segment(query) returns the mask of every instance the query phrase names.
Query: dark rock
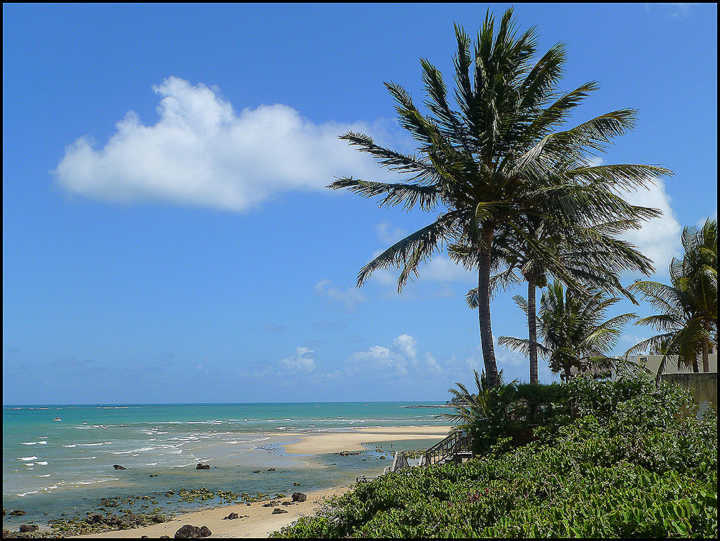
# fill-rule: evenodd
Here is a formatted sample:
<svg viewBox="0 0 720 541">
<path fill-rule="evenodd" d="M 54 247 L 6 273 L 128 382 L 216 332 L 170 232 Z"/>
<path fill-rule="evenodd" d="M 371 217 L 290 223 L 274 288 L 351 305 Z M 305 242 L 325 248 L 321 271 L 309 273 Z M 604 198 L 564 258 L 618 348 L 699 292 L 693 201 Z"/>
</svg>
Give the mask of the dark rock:
<svg viewBox="0 0 720 541">
<path fill-rule="evenodd" d="M 184 525 L 175 532 L 174 538 L 179 539 L 190 539 L 199 537 L 199 528 L 195 526 L 189 525 Z"/>
<path fill-rule="evenodd" d="M 273 501 L 263 504 L 263 507 L 274 507 L 278 505 L 278 502 L 274 501 Z"/>
<path fill-rule="evenodd" d="M 293 482 L 293 486 L 301 486 L 301 484 L 296 482 Z"/>
<path fill-rule="evenodd" d="M 198 527 L 190 525 L 184 525 L 176 531 L 174 538 L 181 539 L 190 539 L 202 537 L 207 537 L 212 534 L 210 530 L 206 526 Z"/>
<path fill-rule="evenodd" d="M 128 469 L 120 465 L 115 464 L 113 467 L 116 470 L 125 470 Z"/>
<path fill-rule="evenodd" d="M 95 524 L 102 523 L 104 518 L 101 514 L 93 514 L 89 515 L 86 519 L 86 523 L 87 522 L 91 524 Z"/>
<path fill-rule="evenodd" d="M 298 492 L 296 492 L 292 494 L 292 501 L 295 502 L 305 502 L 307 498 L 306 494 Z"/>
<path fill-rule="evenodd" d="M 231 520 L 235 519 L 239 519 L 239 515 L 238 514 L 233 512 L 234 513 L 231 513 L 227 516 L 223 518 L 226 519 Z"/>
<path fill-rule="evenodd" d="M 284 506 L 288 506 L 293 505 L 295 504 L 292 502 L 285 501 L 287 502 L 282 502 L 283 507 Z"/>
<path fill-rule="evenodd" d="M 10 516 L 21 516 L 26 514 L 26 512 L 22 510 L 14 510 L 9 513 Z"/>
<path fill-rule="evenodd" d="M 196 467 L 196 470 L 208 469 L 208 470 L 210 469 L 210 465 L 208 464 L 202 464 L 198 463 Z"/>
<path fill-rule="evenodd" d="M 149 477 L 156 477 L 159 475 L 157 474 L 149 474 Z"/>
<path fill-rule="evenodd" d="M 288 511 L 283 509 L 277 508 L 273 510 L 272 514 L 275 514 L 288 513 Z"/>
<path fill-rule="evenodd" d="M 32 525 L 24 524 L 19 526 L 19 531 L 22 532 L 31 532 L 36 531 L 40 528 L 36 525 Z"/>
<path fill-rule="evenodd" d="M 267 471 L 276 471 L 276 468 L 271 468 L 273 467 L 269 468 L 268 467 Z"/>
<path fill-rule="evenodd" d="M 253 473 L 261 473 L 261 470 L 254 470 Z"/>
</svg>

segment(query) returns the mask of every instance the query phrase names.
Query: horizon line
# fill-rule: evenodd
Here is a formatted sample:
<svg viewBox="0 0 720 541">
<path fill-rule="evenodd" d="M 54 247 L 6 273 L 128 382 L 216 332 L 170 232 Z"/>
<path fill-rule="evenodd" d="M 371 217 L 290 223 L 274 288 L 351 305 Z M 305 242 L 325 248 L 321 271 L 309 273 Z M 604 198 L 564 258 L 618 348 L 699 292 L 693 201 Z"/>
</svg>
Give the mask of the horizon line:
<svg viewBox="0 0 720 541">
<path fill-rule="evenodd" d="M 68 403 L 64 404 L 60 403 L 49 403 L 3 404 L 2 408 L 11 407 L 21 407 L 38 406 L 43 407 L 60 406 L 64 407 L 73 406 L 79 407 L 88 406 L 153 406 L 194 405 L 198 406 L 209 405 L 259 405 L 282 404 L 361 404 L 384 403 L 446 403 L 446 401 L 438 400 L 396 400 L 394 401 L 306 401 L 284 402 L 196 402 L 198 403 L 176 402 L 140 403 Z"/>
</svg>

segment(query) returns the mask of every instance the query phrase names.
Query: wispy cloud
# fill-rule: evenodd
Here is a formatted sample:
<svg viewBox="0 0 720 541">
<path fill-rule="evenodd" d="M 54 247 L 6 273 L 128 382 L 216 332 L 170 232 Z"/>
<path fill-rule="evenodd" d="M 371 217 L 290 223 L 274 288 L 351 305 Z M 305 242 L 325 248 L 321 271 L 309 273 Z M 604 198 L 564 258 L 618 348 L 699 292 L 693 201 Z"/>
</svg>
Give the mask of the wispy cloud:
<svg viewBox="0 0 720 541">
<path fill-rule="evenodd" d="M 691 12 L 692 8 L 701 4 L 698 3 L 675 3 L 670 2 L 666 3 L 645 3 L 644 6 L 647 14 L 656 9 L 660 10 L 671 18 L 676 19 L 685 19 Z"/>
<path fill-rule="evenodd" d="M 312 355 L 314 351 L 306 347 L 301 346 L 296 348 L 295 355 L 283 359 L 279 362 L 284 368 L 293 372 L 300 372 L 309 373 L 314 371 L 316 367 L 315 361 Z"/>
<path fill-rule="evenodd" d="M 172 75 L 152 90 L 161 97 L 158 107 L 159 121 L 146 126 L 132 110 L 116 126 L 116 130 L 104 146 L 97 148 L 89 137 L 81 137 L 66 148 L 65 154 L 54 172 L 60 185 L 71 192 L 106 201 L 158 201 L 242 211 L 257 205 L 274 194 L 285 191 L 323 189 L 334 177 L 347 175 L 375 177 L 382 171 L 383 177 L 389 177 L 370 157 L 338 140 L 338 136 L 349 130 L 373 133 L 373 127 L 366 124 L 314 123 L 289 106 L 281 104 L 266 105 L 235 111 L 230 102 L 222 98 L 217 90 L 201 83 L 194 85 Z"/>
<path fill-rule="evenodd" d="M 314 288 L 317 294 L 324 296 L 341 303 L 349 310 L 353 309 L 357 304 L 365 301 L 365 298 L 356 287 L 349 287 L 343 290 L 333 286 L 331 280 L 322 280 L 314 286 Z"/>
</svg>

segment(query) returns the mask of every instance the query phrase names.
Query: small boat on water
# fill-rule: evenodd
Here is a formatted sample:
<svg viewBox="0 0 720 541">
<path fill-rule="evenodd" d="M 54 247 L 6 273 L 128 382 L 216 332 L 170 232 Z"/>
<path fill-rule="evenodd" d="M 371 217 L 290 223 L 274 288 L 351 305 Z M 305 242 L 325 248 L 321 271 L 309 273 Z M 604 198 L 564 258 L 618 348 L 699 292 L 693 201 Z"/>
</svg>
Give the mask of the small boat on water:
<svg viewBox="0 0 720 541">
<path fill-rule="evenodd" d="M 57 417 L 53 420 L 56 422 L 60 422 L 63 420 L 59 417 Z"/>
</svg>

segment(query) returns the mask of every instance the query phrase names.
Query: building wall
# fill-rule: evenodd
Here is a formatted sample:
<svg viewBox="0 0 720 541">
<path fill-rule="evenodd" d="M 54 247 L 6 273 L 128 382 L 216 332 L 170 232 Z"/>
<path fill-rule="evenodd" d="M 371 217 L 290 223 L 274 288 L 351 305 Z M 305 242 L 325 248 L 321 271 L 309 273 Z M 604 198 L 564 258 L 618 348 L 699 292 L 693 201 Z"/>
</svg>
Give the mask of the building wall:
<svg viewBox="0 0 720 541">
<path fill-rule="evenodd" d="M 674 374 L 666 374 L 662 376 L 662 381 L 675 383 L 689 388 L 697 404 L 704 410 L 709 404 L 717 413 L 718 376 L 717 372 L 713 373 L 706 373 Z"/>
<path fill-rule="evenodd" d="M 663 357 L 662 355 L 640 355 L 630 357 L 631 360 L 643 366 L 649 370 L 656 375 Z M 678 368 L 678 357 L 675 355 L 668 356 L 665 366 L 664 374 L 684 374 L 693 373 L 692 367 L 687 367 L 682 365 Z M 709 372 L 717 373 L 717 351 L 715 350 L 708 355 Z M 702 373 L 703 367 L 702 362 L 702 358 L 698 358 L 698 368 Z"/>
</svg>

